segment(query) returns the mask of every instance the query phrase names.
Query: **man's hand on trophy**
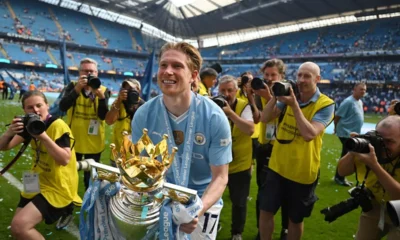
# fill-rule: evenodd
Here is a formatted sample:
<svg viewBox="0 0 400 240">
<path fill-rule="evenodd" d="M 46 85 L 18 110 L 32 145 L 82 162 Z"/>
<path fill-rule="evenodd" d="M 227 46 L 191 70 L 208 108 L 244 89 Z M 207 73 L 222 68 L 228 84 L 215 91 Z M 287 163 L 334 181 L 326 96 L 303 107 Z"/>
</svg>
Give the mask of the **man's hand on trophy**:
<svg viewBox="0 0 400 240">
<path fill-rule="evenodd" d="M 198 221 L 199 220 L 197 216 L 196 218 L 195 218 L 189 223 L 187 223 L 181 224 L 179 229 L 182 233 L 183 232 L 187 234 L 191 234 L 197 227 Z"/>
<path fill-rule="evenodd" d="M 185 233 L 190 234 L 196 229 L 198 222 L 198 216 L 202 209 L 203 209 L 203 205 L 202 201 L 198 195 L 196 195 L 196 197 L 192 202 L 187 205 L 184 205 L 179 202 L 174 201 L 173 203 L 172 201 L 172 206 L 173 220 L 175 224 L 179 226 L 179 231 Z"/>
</svg>

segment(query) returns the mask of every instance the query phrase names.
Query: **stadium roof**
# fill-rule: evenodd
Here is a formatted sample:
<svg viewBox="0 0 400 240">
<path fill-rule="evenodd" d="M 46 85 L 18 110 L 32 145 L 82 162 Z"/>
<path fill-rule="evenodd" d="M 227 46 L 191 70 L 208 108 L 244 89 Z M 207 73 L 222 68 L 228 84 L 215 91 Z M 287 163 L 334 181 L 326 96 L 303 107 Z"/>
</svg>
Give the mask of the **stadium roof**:
<svg viewBox="0 0 400 240">
<path fill-rule="evenodd" d="M 399 11 L 399 0 L 75 0 L 77 3 L 103 9 L 125 16 L 134 18 L 141 22 L 149 24 L 175 37 L 188 38 L 196 38 L 200 36 L 251 28 L 255 28 L 268 25 L 275 25 L 286 22 L 290 22 L 294 23 L 304 19 L 317 20 L 323 16 L 332 15 L 340 16 L 345 13 L 354 12 L 361 14 L 368 11 L 370 15 L 375 11 Z M 67 0 L 40 0 L 59 5 L 63 5 L 73 1 Z M 78 5 L 75 10 L 80 10 Z"/>
</svg>

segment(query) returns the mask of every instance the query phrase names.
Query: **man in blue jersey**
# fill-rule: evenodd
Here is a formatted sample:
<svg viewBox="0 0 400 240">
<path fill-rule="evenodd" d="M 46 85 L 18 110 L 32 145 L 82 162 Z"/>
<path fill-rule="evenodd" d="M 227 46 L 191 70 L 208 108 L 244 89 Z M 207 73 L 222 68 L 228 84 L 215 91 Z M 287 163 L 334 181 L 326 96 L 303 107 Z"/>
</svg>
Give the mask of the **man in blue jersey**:
<svg viewBox="0 0 400 240">
<path fill-rule="evenodd" d="M 216 239 L 217 225 L 222 207 L 221 197 L 228 182 L 228 166 L 232 159 L 231 134 L 228 120 L 222 110 L 209 99 L 192 92 L 191 85 L 198 76 L 202 63 L 202 59 L 197 49 L 185 42 L 179 43 L 168 43 L 163 46 L 160 53 L 158 76 L 158 84 L 163 94 L 154 98 L 137 110 L 132 122 L 132 141 L 136 143 L 142 135 L 143 128 L 147 128 L 151 140 L 155 143 L 160 142 L 164 133 L 169 135 L 169 144 L 178 147 L 178 152 L 167 174 L 167 181 L 182 186 L 197 190 L 202 202 L 203 208 L 191 222 L 180 225 L 179 231 L 189 234 L 195 239 Z"/>
<path fill-rule="evenodd" d="M 334 120 L 335 132 L 342 144 L 341 158 L 347 154 L 348 150 L 345 146 L 345 142 L 350 138 L 350 133 L 353 132 L 360 134 L 364 119 L 363 104 L 361 99 L 366 93 L 367 88 L 365 82 L 360 82 L 355 85 L 353 89 L 353 94 L 345 99 L 340 105 L 336 112 Z M 345 179 L 345 177 L 339 175 L 337 169 L 334 180 L 337 184 L 345 186 L 351 186 L 352 184 Z"/>
</svg>

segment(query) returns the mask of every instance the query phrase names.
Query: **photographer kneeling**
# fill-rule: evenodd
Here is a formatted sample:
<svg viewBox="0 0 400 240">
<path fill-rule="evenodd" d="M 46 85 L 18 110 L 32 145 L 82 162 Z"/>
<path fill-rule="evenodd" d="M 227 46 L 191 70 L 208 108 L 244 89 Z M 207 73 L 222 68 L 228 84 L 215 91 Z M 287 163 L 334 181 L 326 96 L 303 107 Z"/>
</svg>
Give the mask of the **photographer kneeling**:
<svg viewBox="0 0 400 240">
<path fill-rule="evenodd" d="M 63 120 L 53 117 L 49 113 L 49 107 L 46 97 L 38 90 L 26 92 L 22 98 L 22 105 L 24 112 L 28 115 L 22 116 L 16 116 L 5 133 L 0 138 L 0 150 L 9 150 L 19 145 L 24 142 L 24 144 L 30 143 L 33 151 L 32 157 L 33 161 L 33 165 L 30 171 L 23 172 L 23 190 L 14 216 L 11 225 L 11 231 L 13 236 L 17 239 L 45 239 L 34 227 L 43 220 L 48 224 L 52 224 L 58 220 L 61 216 L 72 213 L 74 205 L 80 205 L 82 202 L 78 194 L 78 176 L 76 164 L 75 152 L 73 148 L 74 143 L 70 128 Z"/>
<path fill-rule="evenodd" d="M 400 230 L 392 224 L 386 211 L 386 202 L 392 200 L 400 199 L 400 116 L 389 116 L 377 123 L 376 130 L 376 137 L 368 139 L 362 136 L 358 137 L 351 141 L 356 143 L 353 149 L 340 160 L 338 166 L 338 171 L 341 176 L 348 176 L 355 172 L 357 177 L 357 181 L 364 182 L 367 189 L 374 195 L 371 197 L 372 209 L 366 212 L 362 212 L 356 236 L 358 240 L 380 239 L 387 235 L 389 240 L 400 239 Z M 368 152 L 359 149 L 357 145 L 366 145 Z"/>
</svg>

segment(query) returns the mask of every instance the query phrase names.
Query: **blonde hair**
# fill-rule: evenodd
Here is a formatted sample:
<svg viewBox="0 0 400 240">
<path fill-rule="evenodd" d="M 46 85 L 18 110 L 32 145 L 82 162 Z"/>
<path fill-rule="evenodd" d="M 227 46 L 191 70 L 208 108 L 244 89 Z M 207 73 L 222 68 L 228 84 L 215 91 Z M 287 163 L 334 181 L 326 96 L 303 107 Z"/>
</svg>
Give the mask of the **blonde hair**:
<svg viewBox="0 0 400 240">
<path fill-rule="evenodd" d="M 80 61 L 79 70 L 80 72 L 82 64 L 87 63 L 91 63 L 95 65 L 96 66 L 96 70 L 98 65 L 97 61 L 93 60 L 95 59 L 89 58 L 85 58 Z"/>
<path fill-rule="evenodd" d="M 128 81 L 132 83 L 137 86 L 140 91 L 141 89 L 141 85 L 139 81 L 133 78 L 128 78 L 124 80 L 127 81 Z"/>
<path fill-rule="evenodd" d="M 166 51 L 171 50 L 175 50 L 179 51 L 183 53 L 187 56 L 187 64 L 189 68 L 192 72 L 196 70 L 196 71 L 200 72 L 201 67 L 202 65 L 202 61 L 203 61 L 200 53 L 195 47 L 188 43 L 184 42 L 180 42 L 176 43 L 168 43 L 164 44 L 162 48 L 161 48 L 159 60 Z"/>
</svg>

